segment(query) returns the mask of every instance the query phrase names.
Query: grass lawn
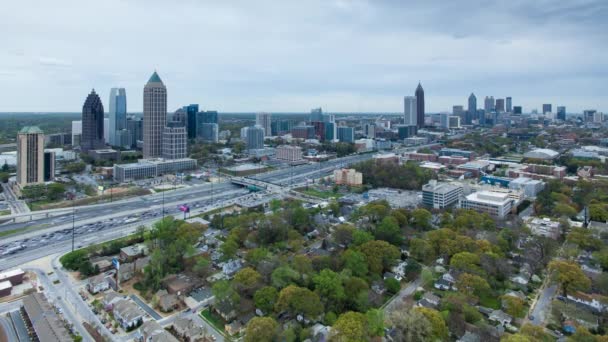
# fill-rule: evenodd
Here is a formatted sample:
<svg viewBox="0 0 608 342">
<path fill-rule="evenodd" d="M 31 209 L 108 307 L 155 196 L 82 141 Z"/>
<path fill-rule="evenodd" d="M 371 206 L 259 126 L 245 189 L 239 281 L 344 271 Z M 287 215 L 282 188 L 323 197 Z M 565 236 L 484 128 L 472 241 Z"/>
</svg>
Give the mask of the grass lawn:
<svg viewBox="0 0 608 342">
<path fill-rule="evenodd" d="M 11 214 L 11 210 L 1 210 L 0 212 L 0 216 L 4 216 L 9 215 Z"/>
<path fill-rule="evenodd" d="M 479 304 L 482 306 L 489 308 L 496 309 L 500 309 L 501 307 L 501 302 L 499 297 L 494 296 L 490 294 L 485 294 L 479 297 Z"/>
<path fill-rule="evenodd" d="M 206 309 L 200 312 L 201 317 L 210 323 L 219 331 L 224 334 L 225 334 L 225 330 L 224 329 L 225 323 L 224 321 L 220 316 L 216 314 L 211 312 L 209 308 Z"/>
</svg>

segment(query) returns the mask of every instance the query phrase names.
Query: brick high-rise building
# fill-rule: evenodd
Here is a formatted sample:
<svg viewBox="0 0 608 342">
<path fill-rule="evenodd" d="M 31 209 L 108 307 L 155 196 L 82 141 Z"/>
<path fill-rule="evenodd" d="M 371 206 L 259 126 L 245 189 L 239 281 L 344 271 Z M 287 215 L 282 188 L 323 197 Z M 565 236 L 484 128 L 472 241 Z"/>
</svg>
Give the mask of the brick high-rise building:
<svg viewBox="0 0 608 342">
<path fill-rule="evenodd" d="M 32 126 L 26 126 L 20 130 L 17 136 L 17 182 L 20 186 L 24 186 L 28 184 L 43 183 L 44 181 L 44 134 L 38 127 Z"/>
</svg>

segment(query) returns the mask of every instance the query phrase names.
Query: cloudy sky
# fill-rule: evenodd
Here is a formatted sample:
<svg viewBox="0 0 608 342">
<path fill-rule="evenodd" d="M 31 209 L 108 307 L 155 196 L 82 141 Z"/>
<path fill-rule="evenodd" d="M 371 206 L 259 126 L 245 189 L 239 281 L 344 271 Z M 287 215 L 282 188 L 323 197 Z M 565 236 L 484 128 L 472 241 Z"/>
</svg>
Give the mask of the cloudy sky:
<svg viewBox="0 0 608 342">
<path fill-rule="evenodd" d="M 411 95 L 420 79 L 426 92 L 427 112 L 451 110 L 452 104 L 464 104 L 473 90 L 481 104 L 483 96 L 513 97 L 514 105 L 523 105 L 525 111 L 541 107 L 542 103 L 566 105 L 570 113 L 591 107 L 608 112 L 608 2 L 604 0 L 510 0 L 489 2 L 482 0 L 367 1 L 329 0 L 208 1 L 200 0 L 114 0 L 93 1 L 72 0 L 21 0 L 3 2 L 0 17 L 0 111 L 79 111 L 88 92 L 94 87 L 100 94 L 105 105 L 111 87 L 126 87 L 129 111 L 141 111 L 143 86 L 155 68 L 168 88 L 170 111 L 189 103 L 199 103 L 202 108 L 223 111 L 273 111 L 302 112 L 321 105 L 328 112 L 397 112 L 402 110 L 402 96 Z"/>
</svg>

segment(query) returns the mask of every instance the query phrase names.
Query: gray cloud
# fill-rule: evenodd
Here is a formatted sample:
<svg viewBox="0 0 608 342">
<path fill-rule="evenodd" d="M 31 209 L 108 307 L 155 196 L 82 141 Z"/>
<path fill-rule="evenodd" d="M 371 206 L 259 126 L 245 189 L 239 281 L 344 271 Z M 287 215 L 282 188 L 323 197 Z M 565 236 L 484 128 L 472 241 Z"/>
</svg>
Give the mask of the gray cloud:
<svg viewBox="0 0 608 342">
<path fill-rule="evenodd" d="M 544 0 L 502 0 L 491 2 L 479 0 L 374 1 L 370 0 L 250 1 L 219 2 L 186 0 L 168 2 L 163 0 L 110 0 L 93 3 L 76 0 L 45 1 L 29 0 L 5 4 L 2 12 L 13 14 L 0 20 L 4 51 L 0 51 L 0 69 L 11 74 L 0 79 L 0 91 L 5 95 L 0 110 L 78 111 L 88 91 L 94 86 L 105 100 L 111 86 L 127 87 L 129 110 L 140 111 L 142 87 L 152 71 L 156 68 L 169 88 L 169 109 L 193 102 L 223 111 L 305 111 L 315 106 L 323 106 L 335 111 L 401 111 L 401 96 L 412 93 L 419 79 L 427 91 L 429 111 L 440 111 L 465 101 L 471 90 L 478 95 L 511 96 L 526 108 L 538 108 L 543 101 L 564 104 L 574 111 L 592 107 L 607 111 L 608 105 L 604 91 L 607 78 L 606 48 L 608 3 L 601 0 L 562 1 Z"/>
</svg>

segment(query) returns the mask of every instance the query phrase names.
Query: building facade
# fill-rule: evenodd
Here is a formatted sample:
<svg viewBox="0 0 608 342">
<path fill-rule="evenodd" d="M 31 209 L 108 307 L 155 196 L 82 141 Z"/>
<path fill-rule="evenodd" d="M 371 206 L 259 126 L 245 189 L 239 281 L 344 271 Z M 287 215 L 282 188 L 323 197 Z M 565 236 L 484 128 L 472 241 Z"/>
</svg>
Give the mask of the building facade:
<svg viewBox="0 0 608 342">
<path fill-rule="evenodd" d="M 358 172 L 354 169 L 340 169 L 338 170 L 334 170 L 334 180 L 337 185 L 343 185 L 356 186 L 362 184 L 362 173 Z"/>
<path fill-rule="evenodd" d="M 493 192 L 484 190 L 484 191 L 475 192 L 465 197 L 460 199 L 459 204 L 460 208 L 467 209 L 471 209 L 482 213 L 486 213 L 498 219 L 503 219 L 512 211 L 514 203 L 514 199 L 509 196 L 509 193 L 505 192 Z"/>
<path fill-rule="evenodd" d="M 94 90 L 93 90 L 87 97 L 83 106 L 82 113 L 82 130 L 80 146 L 82 151 L 86 152 L 90 150 L 99 149 L 104 147 L 104 109 L 101 100 Z"/>
<path fill-rule="evenodd" d="M 419 128 L 424 126 L 425 122 L 425 104 L 424 91 L 420 83 L 419 83 L 417 87 L 415 92 L 416 102 L 416 112 L 417 120 L 416 124 Z"/>
<path fill-rule="evenodd" d="M 495 106 L 495 111 L 498 112 L 505 112 L 505 101 L 506 100 L 498 98 L 500 99 L 496 99 Z"/>
<path fill-rule="evenodd" d="M 165 127 L 163 133 L 163 158 L 172 160 L 175 159 L 181 159 L 187 157 L 187 132 L 186 127 L 180 126 L 176 124 L 172 124 Z"/>
<path fill-rule="evenodd" d="M 476 119 L 477 115 L 477 99 L 474 93 L 471 93 L 468 99 L 468 108 L 467 115 L 465 120 L 465 124 L 470 125 L 472 122 L 472 120 Z"/>
<path fill-rule="evenodd" d="M 337 128 L 337 138 L 340 142 L 344 142 L 353 143 L 354 141 L 354 128 L 345 126 L 341 126 Z"/>
<path fill-rule="evenodd" d="M 463 193 L 463 188 L 460 184 L 444 183 L 439 183 L 435 180 L 431 180 L 428 184 L 423 185 L 422 190 L 422 203 L 430 208 L 439 209 L 443 209 L 452 205 L 458 202 L 459 198 Z"/>
<path fill-rule="evenodd" d="M 247 149 L 249 150 L 262 149 L 264 146 L 264 128 L 257 126 L 253 126 L 251 127 L 247 127 L 246 132 L 246 140 L 245 138 Z"/>
<path fill-rule="evenodd" d="M 199 104 L 191 104 L 182 108 L 186 110 L 186 123 L 188 139 L 195 139 L 197 132 L 197 114 L 199 111 Z"/>
<path fill-rule="evenodd" d="M 112 88 L 110 92 L 109 105 L 109 144 L 113 146 L 120 146 L 117 139 L 118 132 L 122 130 L 126 130 L 127 112 L 127 105 L 126 90 L 123 88 Z"/>
<path fill-rule="evenodd" d="M 271 124 L 272 122 L 270 113 L 260 112 L 261 113 L 256 113 L 256 125 L 262 127 L 264 130 L 264 135 L 266 136 L 270 136 L 272 135 L 272 131 Z"/>
<path fill-rule="evenodd" d="M 548 113 L 552 113 L 552 104 L 543 104 L 542 107 L 542 114 Z"/>
<path fill-rule="evenodd" d="M 417 112 L 417 100 L 415 96 L 405 96 L 404 99 L 404 125 L 410 126 L 411 125 L 417 125 L 417 119 L 418 121 Z"/>
<path fill-rule="evenodd" d="M 217 143 L 219 140 L 219 127 L 217 123 L 201 123 L 197 132 L 197 138 L 203 142 L 208 143 Z"/>
<path fill-rule="evenodd" d="M 513 108 L 512 105 L 512 97 L 506 97 L 506 110 L 508 113 L 512 113 Z"/>
<path fill-rule="evenodd" d="M 294 162 L 302 160 L 302 151 L 301 147 L 297 146 L 285 145 L 281 145 L 276 148 L 276 159 L 282 160 L 290 162 Z"/>
<path fill-rule="evenodd" d="M 155 70 L 144 88 L 143 95 L 143 154 L 144 158 L 155 158 L 162 156 L 162 136 L 164 128 L 166 124 L 167 108 L 167 89 L 158 75 Z"/>
<path fill-rule="evenodd" d="M 32 126 L 26 126 L 19 131 L 17 138 L 17 182 L 21 187 L 29 184 L 44 183 L 44 134 L 38 127 Z"/>
</svg>

